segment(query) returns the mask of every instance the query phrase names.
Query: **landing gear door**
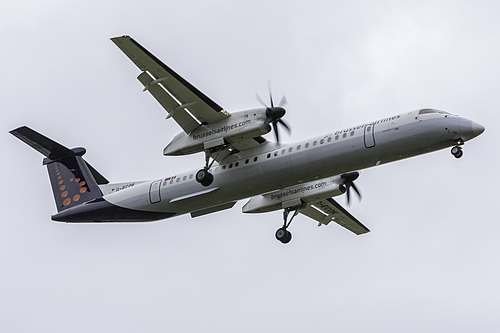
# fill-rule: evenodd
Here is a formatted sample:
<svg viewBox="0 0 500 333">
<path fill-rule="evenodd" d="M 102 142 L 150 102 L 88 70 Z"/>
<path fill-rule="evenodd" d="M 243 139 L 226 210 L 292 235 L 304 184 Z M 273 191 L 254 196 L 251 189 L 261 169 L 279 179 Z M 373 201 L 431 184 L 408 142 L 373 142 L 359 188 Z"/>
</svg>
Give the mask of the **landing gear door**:
<svg viewBox="0 0 500 333">
<path fill-rule="evenodd" d="M 364 128 L 364 143 L 366 148 L 371 148 L 375 146 L 374 128 L 375 124 L 371 123 L 373 124 L 366 124 L 366 126 Z"/>
<path fill-rule="evenodd" d="M 149 196 L 150 198 L 150 202 L 153 204 L 157 203 L 161 201 L 160 192 L 161 184 L 162 180 L 152 181 L 150 188 Z"/>
</svg>

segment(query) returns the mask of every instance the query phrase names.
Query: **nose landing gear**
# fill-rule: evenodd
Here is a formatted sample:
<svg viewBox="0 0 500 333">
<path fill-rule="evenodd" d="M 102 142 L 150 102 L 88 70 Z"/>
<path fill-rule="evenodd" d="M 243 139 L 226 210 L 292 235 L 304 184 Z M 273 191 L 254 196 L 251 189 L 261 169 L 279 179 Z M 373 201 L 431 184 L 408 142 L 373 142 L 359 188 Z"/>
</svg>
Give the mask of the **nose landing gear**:
<svg viewBox="0 0 500 333">
<path fill-rule="evenodd" d="M 451 154 L 457 159 L 462 157 L 463 155 L 462 147 L 460 146 L 464 145 L 464 141 L 461 138 L 456 141 L 456 145 L 451 148 Z"/>
<path fill-rule="evenodd" d="M 463 155 L 462 147 L 460 146 L 464 145 L 464 141 L 462 139 L 458 139 L 460 140 L 457 140 L 457 144 L 453 147 L 451 149 L 451 154 L 457 159 L 462 157 Z"/>
<path fill-rule="evenodd" d="M 459 146 L 453 146 L 451 150 L 451 154 L 457 159 L 462 157 L 463 156 L 463 152 L 461 147 Z"/>
</svg>

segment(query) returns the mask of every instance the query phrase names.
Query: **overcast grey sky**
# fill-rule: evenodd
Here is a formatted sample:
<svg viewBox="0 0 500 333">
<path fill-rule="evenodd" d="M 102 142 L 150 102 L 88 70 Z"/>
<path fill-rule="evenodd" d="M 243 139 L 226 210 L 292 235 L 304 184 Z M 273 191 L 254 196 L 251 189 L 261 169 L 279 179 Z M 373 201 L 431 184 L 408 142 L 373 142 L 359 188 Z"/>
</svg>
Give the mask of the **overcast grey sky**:
<svg viewBox="0 0 500 333">
<path fill-rule="evenodd" d="M 496 213 L 499 160 L 494 148 L 499 127 L 500 83 L 500 3 L 496 1 L 224 1 L 29 1 L 0 4 L 1 63 L 3 68 L 1 111 L 3 165 L 1 175 L 3 216 L 0 235 L 0 329 L 4 332 L 333 332 L 492 332 L 500 329 L 498 315 L 500 308 L 499 219 Z M 7 133 L 12 129 L 26 124 L 69 147 L 86 146 L 86 159 L 112 182 L 158 178 L 202 166 L 204 156 L 164 157 L 161 150 L 180 130 L 150 95 L 141 92 L 137 69 L 108 38 L 127 33 L 230 112 L 259 106 L 254 93 L 266 94 L 266 80 L 271 79 L 276 100 L 286 93 L 288 101 L 286 121 L 294 127 L 290 142 L 420 108 L 435 107 L 472 119 L 487 127 L 484 134 L 464 146 L 464 157 L 457 161 L 447 150 L 363 171 L 357 183 L 364 197 L 348 209 L 373 231 L 359 238 L 335 224 L 317 229 L 316 223 L 300 216 L 292 224 L 293 241 L 285 247 L 274 239 L 274 233 L 281 223 L 281 212 L 258 215 L 243 215 L 240 202 L 231 210 L 195 219 L 184 216 L 151 224 L 68 224 L 51 222 L 50 215 L 56 211 L 47 175 L 39 154 Z"/>
</svg>

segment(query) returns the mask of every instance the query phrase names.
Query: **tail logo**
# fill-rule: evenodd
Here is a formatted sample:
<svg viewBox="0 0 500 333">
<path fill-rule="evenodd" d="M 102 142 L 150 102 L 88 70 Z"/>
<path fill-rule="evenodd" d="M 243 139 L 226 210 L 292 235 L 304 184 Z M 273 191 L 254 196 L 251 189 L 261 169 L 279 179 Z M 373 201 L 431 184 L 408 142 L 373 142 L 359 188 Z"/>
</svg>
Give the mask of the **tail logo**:
<svg viewBox="0 0 500 333">
<path fill-rule="evenodd" d="M 80 187 L 79 192 L 80 194 L 74 194 L 72 198 L 68 197 L 69 193 L 66 189 L 65 181 L 62 178 L 60 170 L 58 165 L 56 165 L 55 169 L 58 181 L 58 184 L 62 186 L 59 187 L 61 197 L 64 198 L 63 202 L 63 206 L 67 206 L 73 202 L 77 202 L 81 199 L 80 193 L 81 194 L 87 192 L 88 188 L 86 187 L 86 183 L 85 181 L 80 179 L 81 178 L 71 178 L 67 181 L 69 182 L 73 182 L 77 183 Z"/>
</svg>

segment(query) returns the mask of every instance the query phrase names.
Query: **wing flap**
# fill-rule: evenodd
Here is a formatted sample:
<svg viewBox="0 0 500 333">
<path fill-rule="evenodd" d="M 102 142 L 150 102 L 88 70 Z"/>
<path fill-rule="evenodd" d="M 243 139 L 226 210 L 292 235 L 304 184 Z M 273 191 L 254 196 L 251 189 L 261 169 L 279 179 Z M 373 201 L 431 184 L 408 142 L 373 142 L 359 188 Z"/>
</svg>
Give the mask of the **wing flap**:
<svg viewBox="0 0 500 333">
<path fill-rule="evenodd" d="M 190 212 L 192 218 L 193 218 L 220 211 L 232 208 L 236 203 L 236 201 L 232 202 L 230 202 L 219 205 L 201 210 Z"/>
<path fill-rule="evenodd" d="M 154 84 L 154 80 L 147 72 L 143 72 L 138 77 L 138 79 L 151 94 L 167 112 L 169 116 L 173 118 L 184 131 L 188 134 L 200 126 L 200 123 L 187 112 L 183 106 L 178 104 L 163 87 L 163 86 L 158 83 Z M 168 77 L 164 78 L 164 81 L 168 80 Z"/>
<path fill-rule="evenodd" d="M 335 201 L 331 197 L 323 200 L 319 200 L 309 204 L 304 208 L 300 209 L 299 212 L 317 221 L 321 224 L 325 224 L 326 225 L 333 221 L 352 232 L 358 235 L 360 235 L 371 231 Z"/>
<path fill-rule="evenodd" d="M 243 151 L 253 149 L 258 147 L 261 146 L 267 142 L 266 139 L 260 136 L 260 137 L 253 138 L 241 141 L 231 142 L 230 141 L 231 146 L 235 148 L 240 151 Z"/>
</svg>

